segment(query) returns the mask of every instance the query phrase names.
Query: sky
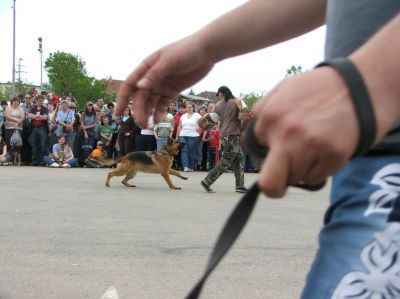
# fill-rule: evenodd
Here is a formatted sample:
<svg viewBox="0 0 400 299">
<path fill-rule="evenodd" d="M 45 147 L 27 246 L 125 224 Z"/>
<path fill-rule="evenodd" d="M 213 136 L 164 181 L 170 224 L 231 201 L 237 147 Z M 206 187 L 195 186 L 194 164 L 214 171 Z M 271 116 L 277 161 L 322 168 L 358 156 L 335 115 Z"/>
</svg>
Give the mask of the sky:
<svg viewBox="0 0 400 299">
<path fill-rule="evenodd" d="M 61 51 L 80 56 L 85 63 L 88 74 L 98 79 L 109 77 L 123 81 L 128 75 L 142 60 L 160 47 L 182 38 L 198 30 L 214 19 L 245 2 L 244 0 L 145 0 L 140 1 L 134 0 L 16 0 L 16 71 L 21 61 L 20 77 L 23 81 L 39 85 L 41 69 L 38 48 L 38 36 L 43 38 L 43 63 L 50 53 Z M 300 65 L 307 71 L 323 59 L 323 47 L 326 27 L 322 27 L 307 34 L 290 41 L 248 54 L 225 60 L 217 64 L 207 76 L 196 84 L 191 89 L 197 94 L 203 91 L 216 91 L 220 85 L 228 85 L 235 95 L 254 92 L 259 94 L 267 92 L 285 77 L 286 70 L 293 65 Z M 13 0 L 0 0 L 0 82 L 12 81 L 13 19 Z M 49 81 L 43 69 L 43 82 Z"/>
</svg>

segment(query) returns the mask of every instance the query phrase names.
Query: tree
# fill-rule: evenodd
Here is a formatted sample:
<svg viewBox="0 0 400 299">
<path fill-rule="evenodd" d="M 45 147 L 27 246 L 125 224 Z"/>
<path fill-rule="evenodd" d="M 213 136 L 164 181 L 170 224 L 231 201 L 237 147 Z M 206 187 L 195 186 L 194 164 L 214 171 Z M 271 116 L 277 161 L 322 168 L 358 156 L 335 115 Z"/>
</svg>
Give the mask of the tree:
<svg viewBox="0 0 400 299">
<path fill-rule="evenodd" d="M 260 99 L 263 95 L 262 93 L 251 92 L 246 94 L 241 93 L 240 96 L 240 97 L 246 104 L 250 109 L 254 105 L 256 101 Z"/>
<path fill-rule="evenodd" d="M 106 96 L 106 84 L 92 77 L 88 76 L 85 67 L 85 63 L 79 56 L 59 51 L 55 53 L 51 53 L 45 62 L 45 70 L 47 71 L 52 90 L 56 92 L 62 96 L 70 92 L 74 95 L 81 107 L 85 102 L 90 100 L 94 101 L 98 98 Z"/>
<path fill-rule="evenodd" d="M 286 75 L 285 77 L 293 76 L 299 73 L 302 73 L 302 68 L 299 64 L 299 66 L 292 65 L 289 69 L 286 70 Z"/>
</svg>

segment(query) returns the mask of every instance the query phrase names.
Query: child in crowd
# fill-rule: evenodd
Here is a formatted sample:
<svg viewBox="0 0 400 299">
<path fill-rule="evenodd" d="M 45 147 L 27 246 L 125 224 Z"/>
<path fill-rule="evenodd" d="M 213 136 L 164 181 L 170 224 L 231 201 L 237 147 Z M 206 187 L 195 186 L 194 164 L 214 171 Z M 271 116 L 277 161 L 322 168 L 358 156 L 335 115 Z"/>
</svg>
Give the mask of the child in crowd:
<svg viewBox="0 0 400 299">
<path fill-rule="evenodd" d="M 110 167 L 116 164 L 117 163 L 113 159 L 109 159 L 106 150 L 104 149 L 104 145 L 102 141 L 98 141 L 97 144 L 96 149 L 93 150 L 90 155 L 85 161 L 86 166 L 90 168 Z"/>
<path fill-rule="evenodd" d="M 109 116 L 104 115 L 102 118 L 102 125 L 100 128 L 100 141 L 101 141 L 103 145 L 103 149 L 107 152 L 107 157 L 112 157 L 112 139 L 114 131 L 114 130 L 110 125 L 110 121 L 108 117 Z"/>
<path fill-rule="evenodd" d="M 168 115 L 168 111 L 165 111 L 163 114 L 159 123 L 155 125 L 154 129 L 154 133 L 156 140 L 157 146 L 157 150 L 160 150 L 167 142 L 168 137 L 172 137 L 173 129 L 170 116 L 169 118 Z"/>
<path fill-rule="evenodd" d="M 221 134 L 218 127 L 218 124 L 214 124 L 214 125 L 210 132 L 209 133 L 209 140 L 208 138 L 209 146 L 209 154 L 208 152 L 209 160 L 209 170 L 213 169 L 215 165 L 219 163 L 219 157 L 221 149 L 221 145 L 220 136 Z"/>
<path fill-rule="evenodd" d="M 10 158 L 7 151 L 7 146 L 2 137 L 1 135 L 0 137 L 0 165 L 8 165 Z"/>
</svg>

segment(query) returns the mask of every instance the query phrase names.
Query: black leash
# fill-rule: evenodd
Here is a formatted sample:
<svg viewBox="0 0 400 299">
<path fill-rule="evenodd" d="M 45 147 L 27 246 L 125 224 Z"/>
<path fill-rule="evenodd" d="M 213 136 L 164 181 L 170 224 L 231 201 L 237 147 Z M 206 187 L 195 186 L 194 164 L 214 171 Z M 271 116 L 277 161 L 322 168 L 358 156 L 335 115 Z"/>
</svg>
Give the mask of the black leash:
<svg viewBox="0 0 400 299">
<path fill-rule="evenodd" d="M 352 62 L 346 58 L 340 58 L 321 63 L 316 67 L 329 66 L 334 68 L 341 76 L 349 90 L 358 120 L 360 134 L 358 146 L 353 157 L 365 153 L 373 144 L 376 133 L 376 123 L 373 108 L 367 88 L 360 73 Z M 186 299 L 195 299 L 199 297 L 203 286 L 209 276 L 234 243 L 246 224 L 250 216 L 257 201 L 260 191 L 257 183 L 254 183 L 245 195 L 241 199 L 229 217 L 223 228 L 221 233 L 218 238 L 208 262 L 206 269 L 203 275 L 188 295 Z M 245 132 L 245 140 L 246 150 L 252 155 L 261 158 L 265 158 L 268 152 L 267 148 L 259 144 L 255 138 L 253 129 L 257 119 L 253 119 L 248 125 Z M 321 183 L 316 185 L 298 184 L 292 186 L 311 191 L 315 191 L 319 190 L 325 186 L 326 180 Z"/>
<path fill-rule="evenodd" d="M 208 262 L 206 269 L 203 275 L 187 296 L 186 299 L 194 299 L 198 298 L 204 284 L 208 277 L 229 250 L 234 243 L 246 224 L 250 216 L 257 201 L 260 190 L 257 183 L 254 183 L 248 191 L 243 196 L 232 212 L 224 226 L 218 238 Z M 263 159 L 267 153 L 267 148 L 264 147 L 258 144 L 254 136 L 253 130 L 256 120 L 257 119 L 253 119 L 246 128 L 245 137 L 246 148 L 252 155 Z M 324 187 L 326 181 L 325 181 L 317 185 L 296 185 L 293 187 L 297 187 L 311 191 L 317 191 Z"/>
</svg>

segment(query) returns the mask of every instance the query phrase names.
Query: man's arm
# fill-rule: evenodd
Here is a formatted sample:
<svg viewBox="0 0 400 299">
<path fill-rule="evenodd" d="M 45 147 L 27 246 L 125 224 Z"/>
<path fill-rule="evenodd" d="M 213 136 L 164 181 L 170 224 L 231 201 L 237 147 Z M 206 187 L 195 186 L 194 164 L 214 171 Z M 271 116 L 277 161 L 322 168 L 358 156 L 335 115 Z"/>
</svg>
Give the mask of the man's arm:
<svg viewBox="0 0 400 299">
<path fill-rule="evenodd" d="M 326 5 L 326 0 L 305 0 L 301 1 L 285 0 L 252 0 L 219 18 L 196 33 L 160 49 L 144 60 L 128 77 L 119 90 L 115 114 L 121 115 L 128 102 L 129 96 L 135 97 L 134 108 L 139 126 L 145 127 L 147 118 L 155 107 L 155 122 L 159 121 L 160 117 L 167 107 L 170 99 L 175 97 L 179 92 L 193 85 L 205 76 L 212 68 L 215 63 L 226 58 L 242 54 L 284 41 L 302 34 L 323 24 Z"/>
<path fill-rule="evenodd" d="M 253 51 L 288 40 L 308 32 L 324 24 L 325 13 L 327 4 L 325 0 L 304 0 L 300 1 L 284 0 L 253 0 L 247 2 L 222 16 L 212 22 L 195 34 L 197 39 L 201 40 L 204 44 L 207 50 L 206 51 L 214 62 Z"/>
</svg>

